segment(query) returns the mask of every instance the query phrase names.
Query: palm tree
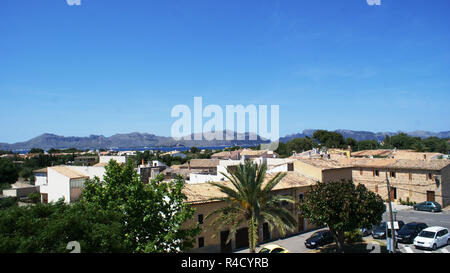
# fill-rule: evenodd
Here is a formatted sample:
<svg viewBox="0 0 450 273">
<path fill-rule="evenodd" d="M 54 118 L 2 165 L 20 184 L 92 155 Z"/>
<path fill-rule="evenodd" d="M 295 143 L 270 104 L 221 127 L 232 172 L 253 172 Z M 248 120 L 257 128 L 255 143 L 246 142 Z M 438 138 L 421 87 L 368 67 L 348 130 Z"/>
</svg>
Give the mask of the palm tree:
<svg viewBox="0 0 450 273">
<path fill-rule="evenodd" d="M 246 222 L 248 226 L 249 242 L 250 253 L 254 253 L 258 242 L 259 237 L 258 232 L 260 227 L 264 222 L 268 223 L 270 232 L 275 226 L 283 237 L 287 230 L 292 231 L 295 229 L 296 221 L 289 211 L 281 206 L 281 202 L 295 203 L 291 196 L 275 195 L 271 193 L 272 189 L 279 183 L 286 173 L 278 173 L 263 186 L 267 168 L 266 164 L 257 165 L 248 160 L 245 164 L 241 164 L 229 175 L 222 173 L 231 183 L 233 187 L 225 185 L 225 183 L 215 182 L 209 182 L 218 188 L 227 196 L 223 197 L 211 198 L 212 201 L 221 201 L 226 203 L 225 206 L 214 211 L 207 215 L 205 219 L 217 216 L 210 224 L 218 230 L 231 225 L 231 229 L 226 242 L 227 244 L 235 234 L 239 226 Z"/>
</svg>

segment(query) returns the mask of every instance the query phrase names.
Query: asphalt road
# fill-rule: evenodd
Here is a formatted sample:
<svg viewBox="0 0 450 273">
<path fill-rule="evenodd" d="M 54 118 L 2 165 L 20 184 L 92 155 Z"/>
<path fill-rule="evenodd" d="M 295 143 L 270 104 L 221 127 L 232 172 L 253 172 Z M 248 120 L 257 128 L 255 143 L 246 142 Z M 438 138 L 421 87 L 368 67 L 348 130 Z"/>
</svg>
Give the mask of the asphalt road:
<svg viewBox="0 0 450 273">
<path fill-rule="evenodd" d="M 449 210 L 437 213 L 424 212 L 420 211 L 414 211 L 412 208 L 403 206 L 397 206 L 398 212 L 395 219 L 404 221 L 406 224 L 412 222 L 421 222 L 426 223 L 429 227 L 434 226 L 440 226 L 448 228 L 450 231 L 450 212 Z M 307 253 L 312 251 L 304 246 L 304 241 L 315 232 L 322 229 L 318 229 L 313 231 L 274 241 L 264 244 L 277 244 L 287 249 L 292 253 Z M 450 246 L 442 247 L 435 251 L 429 250 L 421 250 L 417 249 L 412 245 L 398 243 L 400 252 L 405 253 L 450 253 Z M 383 221 L 389 221 L 389 214 L 386 212 L 383 216 Z M 234 252 L 237 253 L 249 253 L 248 248 Z M 365 238 L 370 240 L 373 237 L 369 236 Z M 387 240 L 379 240 L 385 244 Z"/>
</svg>

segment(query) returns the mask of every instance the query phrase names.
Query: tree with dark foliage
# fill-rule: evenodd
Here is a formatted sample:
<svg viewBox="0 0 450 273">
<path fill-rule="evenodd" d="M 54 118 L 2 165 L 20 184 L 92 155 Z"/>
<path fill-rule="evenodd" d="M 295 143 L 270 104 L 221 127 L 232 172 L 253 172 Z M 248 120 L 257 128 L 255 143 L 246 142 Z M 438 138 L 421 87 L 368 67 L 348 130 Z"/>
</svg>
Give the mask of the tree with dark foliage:
<svg viewBox="0 0 450 273">
<path fill-rule="evenodd" d="M 327 225 L 334 237 L 340 251 L 344 252 L 345 232 L 351 232 L 359 228 L 369 228 L 373 225 L 377 224 L 382 220 L 382 216 L 386 209 L 383 200 L 379 195 L 367 190 L 365 186 L 361 184 L 357 186 L 351 181 L 337 181 L 339 182 L 318 183 L 310 188 L 309 192 L 305 194 L 304 201 L 300 204 L 300 208 L 303 212 L 303 215 L 312 223 L 318 226 Z"/>
</svg>

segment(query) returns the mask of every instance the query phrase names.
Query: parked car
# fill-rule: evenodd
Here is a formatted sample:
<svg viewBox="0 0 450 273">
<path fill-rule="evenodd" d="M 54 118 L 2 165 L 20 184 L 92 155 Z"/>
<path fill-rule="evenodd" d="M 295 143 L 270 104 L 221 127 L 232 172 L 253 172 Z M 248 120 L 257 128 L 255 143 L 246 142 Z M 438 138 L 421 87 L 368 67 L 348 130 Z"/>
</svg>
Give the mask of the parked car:
<svg viewBox="0 0 450 273">
<path fill-rule="evenodd" d="M 360 231 L 361 232 L 363 237 L 365 237 L 371 235 L 373 231 L 376 227 L 377 226 L 373 226 L 370 228 L 361 228 Z"/>
<path fill-rule="evenodd" d="M 290 252 L 286 249 L 278 245 L 273 244 L 269 244 L 262 247 L 259 251 L 259 253 L 288 253 Z"/>
<path fill-rule="evenodd" d="M 448 229 L 443 227 L 436 226 L 423 229 L 413 241 L 415 248 L 426 248 L 435 250 L 439 247 L 444 246 L 450 244 L 450 235 Z"/>
<path fill-rule="evenodd" d="M 305 246 L 308 248 L 314 248 L 332 243 L 333 241 L 334 243 L 334 238 L 330 230 L 323 230 L 323 231 L 319 231 L 312 234 L 309 238 L 305 240 Z"/>
<path fill-rule="evenodd" d="M 375 228 L 372 232 L 372 237 L 376 239 L 385 239 L 386 237 L 387 222 L 383 222 Z M 399 228 L 398 231 L 400 229 L 404 226 L 404 222 L 402 221 L 397 221 L 398 223 Z"/>
<path fill-rule="evenodd" d="M 418 222 L 412 222 L 405 225 L 398 231 L 397 240 L 398 242 L 405 243 L 409 243 L 407 244 L 413 243 L 415 237 L 424 229 L 428 227 L 427 224 Z"/>
<path fill-rule="evenodd" d="M 413 208 L 414 210 L 425 211 L 434 212 L 438 212 L 442 211 L 442 208 L 440 204 L 436 202 L 427 201 L 414 205 Z"/>
</svg>

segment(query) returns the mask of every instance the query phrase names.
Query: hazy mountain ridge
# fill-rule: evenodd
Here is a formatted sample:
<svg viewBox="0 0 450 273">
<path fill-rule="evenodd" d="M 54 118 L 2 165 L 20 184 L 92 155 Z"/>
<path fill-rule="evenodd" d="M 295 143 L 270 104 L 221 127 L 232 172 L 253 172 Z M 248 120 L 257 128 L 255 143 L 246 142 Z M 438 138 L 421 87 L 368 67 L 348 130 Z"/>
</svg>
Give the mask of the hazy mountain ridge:
<svg viewBox="0 0 450 273">
<path fill-rule="evenodd" d="M 383 141 L 386 135 L 392 136 L 401 133 L 405 133 L 413 137 L 427 138 L 429 137 L 450 138 L 450 131 L 437 132 L 423 131 L 404 132 L 400 131 L 396 132 L 381 132 L 359 131 L 339 129 L 334 131 L 342 134 L 344 138 L 352 138 L 358 141 L 365 140 L 372 140 Z M 293 134 L 280 138 L 280 142 L 285 142 L 291 139 L 300 137 L 312 137 L 314 133 L 317 129 L 306 129 L 301 133 Z"/>
<path fill-rule="evenodd" d="M 157 136 L 153 134 L 135 132 L 127 134 L 118 134 L 108 137 L 101 135 L 91 135 L 87 137 L 78 137 L 70 136 L 68 137 L 45 133 L 28 141 L 15 143 L 14 144 L 0 143 L 0 150 L 24 150 L 34 148 L 39 148 L 47 150 L 54 148 L 58 149 L 73 148 L 81 149 L 118 148 L 133 148 L 156 147 L 168 147 L 185 146 L 189 147 L 196 146 L 218 146 L 241 145 L 254 145 L 269 142 L 257 135 L 247 133 L 243 133 L 227 132 L 222 132 L 223 140 L 207 140 L 203 138 L 203 140 L 195 140 L 195 134 L 190 135 L 191 140 L 184 140 L 186 139 L 176 140 L 171 137 Z M 226 134 L 234 134 L 234 140 L 226 140 Z M 237 140 L 237 134 L 241 138 L 245 138 L 242 140 Z M 257 140 L 250 140 L 250 136 L 255 139 Z"/>
<path fill-rule="evenodd" d="M 171 137 L 158 136 L 153 134 L 136 132 L 125 134 L 118 134 L 108 137 L 101 135 L 91 135 L 87 137 L 77 137 L 73 136 L 65 137 L 46 133 L 24 142 L 20 142 L 12 144 L 4 143 L 0 143 L 0 150 L 16 150 L 36 148 L 41 148 L 47 150 L 53 148 L 61 149 L 68 148 L 86 149 L 113 148 L 133 148 L 156 147 L 169 147 L 184 146 L 188 147 L 195 146 L 217 146 L 240 145 L 255 145 L 268 142 L 267 140 L 257 135 L 247 133 L 243 134 L 230 131 L 222 131 L 223 140 L 196 140 L 194 133 L 190 136 L 192 140 L 176 140 Z M 359 141 L 364 140 L 374 140 L 383 141 L 386 135 L 392 136 L 401 132 L 381 132 L 357 131 L 340 129 L 334 131 L 341 133 L 346 138 L 350 137 Z M 406 133 L 411 136 L 425 138 L 429 137 L 450 138 L 450 131 L 437 132 L 421 131 L 416 131 Z M 280 138 L 281 143 L 294 138 L 311 137 L 317 129 L 306 129 L 301 133 L 293 134 Z M 234 140 L 226 140 L 226 134 L 234 134 Z M 245 139 L 241 140 L 237 140 L 237 135 Z M 257 140 L 249 140 L 251 136 Z"/>
</svg>

